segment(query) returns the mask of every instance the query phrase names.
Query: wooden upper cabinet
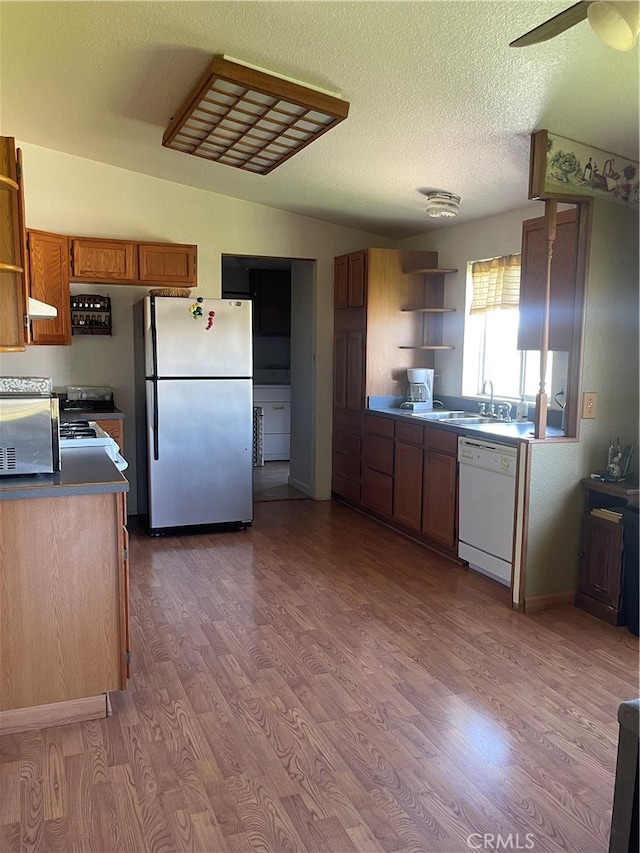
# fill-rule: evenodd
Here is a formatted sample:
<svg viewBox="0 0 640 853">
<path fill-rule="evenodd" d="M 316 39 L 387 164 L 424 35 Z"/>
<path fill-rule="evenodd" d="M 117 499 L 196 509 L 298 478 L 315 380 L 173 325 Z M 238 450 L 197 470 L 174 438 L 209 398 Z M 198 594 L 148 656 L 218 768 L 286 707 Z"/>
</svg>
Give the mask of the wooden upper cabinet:
<svg viewBox="0 0 640 853">
<path fill-rule="evenodd" d="M 578 233 L 576 209 L 559 212 L 557 216 L 556 238 L 553 245 L 551 272 L 549 325 L 549 349 L 553 351 L 571 350 L 571 346 L 576 310 L 576 279 L 578 248 Z M 518 339 L 518 350 L 539 350 L 541 346 L 543 312 L 546 292 L 546 247 L 544 217 L 523 222 L 522 243 L 522 262 L 520 288 L 520 315 Z"/>
<path fill-rule="evenodd" d="M 197 246 L 184 244 L 140 243 L 130 241 L 71 237 L 71 281 L 119 284 L 167 285 L 177 287 L 195 287 L 197 283 Z"/>
<path fill-rule="evenodd" d="M 114 281 L 128 283 L 137 280 L 137 259 L 136 244 L 122 241 L 114 241 L 99 239 L 71 238 L 71 280 L 107 282 Z"/>
<path fill-rule="evenodd" d="M 366 261 L 366 250 L 336 257 L 334 263 L 334 305 L 335 309 L 362 307 L 365 303 Z"/>
<path fill-rule="evenodd" d="M 197 250 L 196 245 L 138 243 L 138 258 L 139 280 L 146 283 L 163 283 L 173 286 L 195 286 L 197 282 L 197 272 L 196 268 Z"/>
<path fill-rule="evenodd" d="M 57 308 L 57 317 L 45 320 L 35 320 L 31 322 L 33 344 L 71 345 L 70 289 L 69 285 L 68 238 L 62 235 L 30 230 L 27 234 L 31 296 Z"/>
<path fill-rule="evenodd" d="M 21 166 L 19 166 L 20 154 L 15 147 L 15 140 L 11 137 L 0 137 L 0 351 L 24 351 L 28 342 L 28 335 L 24 325 L 27 312 L 28 276 L 25 248 L 24 219 Z"/>
</svg>

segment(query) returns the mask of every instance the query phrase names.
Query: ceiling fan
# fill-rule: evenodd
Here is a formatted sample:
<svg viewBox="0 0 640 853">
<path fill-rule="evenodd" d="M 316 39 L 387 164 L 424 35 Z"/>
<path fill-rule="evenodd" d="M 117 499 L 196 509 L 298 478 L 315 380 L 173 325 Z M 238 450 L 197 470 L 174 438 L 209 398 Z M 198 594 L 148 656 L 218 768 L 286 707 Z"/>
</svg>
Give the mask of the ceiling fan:
<svg viewBox="0 0 640 853">
<path fill-rule="evenodd" d="M 640 28 L 640 3 L 635 0 L 612 0 L 608 2 L 601 0 L 584 0 L 571 6 L 509 44 L 514 47 L 523 47 L 539 43 L 553 38 L 587 18 L 592 28 L 605 43 L 618 50 L 625 51 L 634 47 Z"/>
</svg>

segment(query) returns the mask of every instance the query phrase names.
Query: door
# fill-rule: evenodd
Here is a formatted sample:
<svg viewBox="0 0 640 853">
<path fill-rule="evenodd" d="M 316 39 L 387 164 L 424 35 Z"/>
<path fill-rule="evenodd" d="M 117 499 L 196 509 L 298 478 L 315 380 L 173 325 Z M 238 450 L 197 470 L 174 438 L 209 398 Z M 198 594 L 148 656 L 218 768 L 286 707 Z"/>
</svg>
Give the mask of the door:
<svg viewBox="0 0 640 853">
<path fill-rule="evenodd" d="M 201 303 L 189 298 L 171 297 L 146 297 L 145 302 L 145 318 L 146 375 L 162 377 L 252 377 L 251 302 L 221 299 L 203 299 Z"/>
<path fill-rule="evenodd" d="M 250 379 L 198 379 L 194 380 L 162 379 L 156 382 L 147 381 L 148 495 L 149 528 L 157 528 L 252 521 L 252 387 Z M 157 423 L 154 422 L 154 388 L 157 395 Z"/>
</svg>

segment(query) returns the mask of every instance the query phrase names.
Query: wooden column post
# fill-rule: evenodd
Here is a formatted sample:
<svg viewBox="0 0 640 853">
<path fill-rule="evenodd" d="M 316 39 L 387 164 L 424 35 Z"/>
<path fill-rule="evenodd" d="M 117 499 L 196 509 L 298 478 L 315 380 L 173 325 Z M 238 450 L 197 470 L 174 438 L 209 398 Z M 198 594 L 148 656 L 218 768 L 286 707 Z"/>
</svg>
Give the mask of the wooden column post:
<svg viewBox="0 0 640 853">
<path fill-rule="evenodd" d="M 534 438 L 545 438 L 546 434 L 547 414 L 547 396 L 545 386 L 548 355 L 551 275 L 551 266 L 554 242 L 556 235 L 557 201 L 553 199 L 545 199 L 545 206 L 546 272 L 546 280 L 545 297 L 543 309 L 540 351 L 540 372 L 539 389 L 536 399 L 536 406 L 534 420 Z"/>
</svg>

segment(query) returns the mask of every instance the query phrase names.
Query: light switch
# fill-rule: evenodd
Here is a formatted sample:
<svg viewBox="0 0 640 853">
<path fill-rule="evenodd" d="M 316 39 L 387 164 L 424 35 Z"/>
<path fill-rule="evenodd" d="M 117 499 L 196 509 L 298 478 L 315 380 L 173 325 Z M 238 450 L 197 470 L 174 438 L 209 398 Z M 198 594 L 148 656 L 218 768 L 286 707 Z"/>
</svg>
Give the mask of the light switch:
<svg viewBox="0 0 640 853">
<path fill-rule="evenodd" d="M 594 392 L 583 392 L 582 415 L 582 419 L 594 418 L 596 417 L 597 399 L 597 394 Z"/>
</svg>

